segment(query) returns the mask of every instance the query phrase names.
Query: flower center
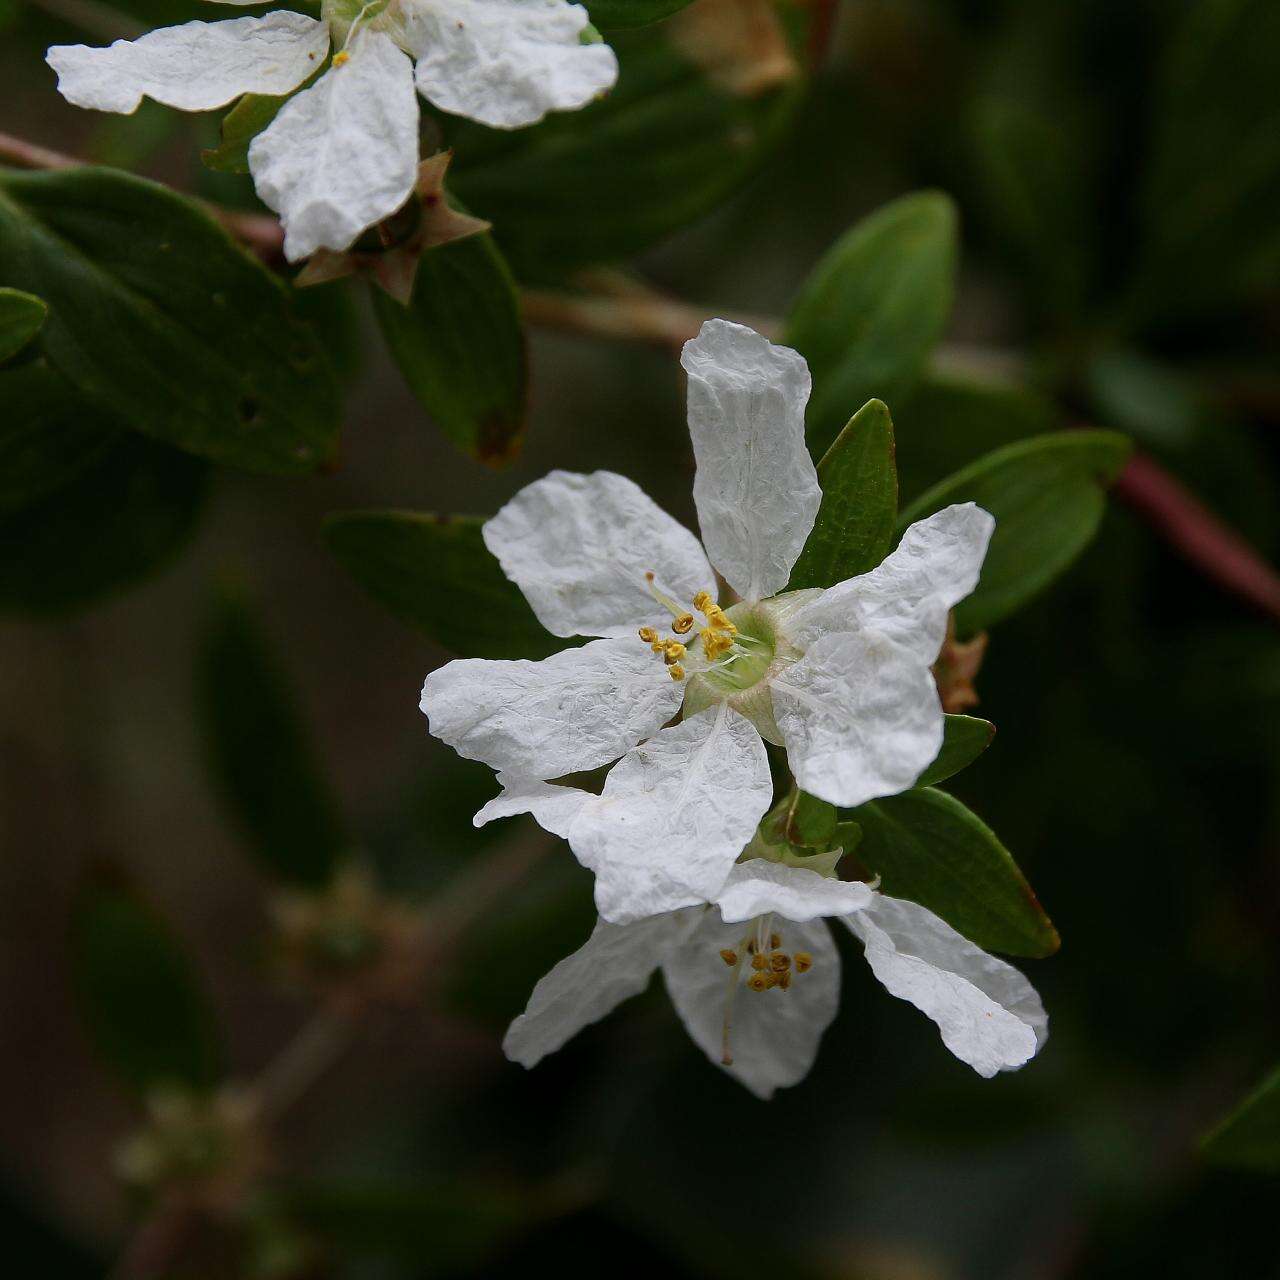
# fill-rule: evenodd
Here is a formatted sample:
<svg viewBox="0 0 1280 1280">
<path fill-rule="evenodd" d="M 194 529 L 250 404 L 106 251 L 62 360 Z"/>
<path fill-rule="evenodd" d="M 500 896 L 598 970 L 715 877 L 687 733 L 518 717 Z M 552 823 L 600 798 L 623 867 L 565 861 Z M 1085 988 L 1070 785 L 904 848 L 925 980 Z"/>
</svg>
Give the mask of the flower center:
<svg viewBox="0 0 1280 1280">
<path fill-rule="evenodd" d="M 676 637 L 687 637 L 697 624 L 694 614 L 658 587 L 655 574 L 650 571 L 645 576 L 649 591 L 672 615 L 672 636 L 665 637 L 655 628 L 647 626 L 639 628 L 638 637 L 650 646 L 655 654 L 661 654 L 673 680 L 684 680 L 686 673 L 682 661 L 689 652 L 689 644 Z M 726 668 L 734 661 L 735 651 L 740 649 L 737 627 L 706 590 L 698 592 L 693 601 L 693 609 L 702 615 L 705 624 L 699 627 L 696 643 L 700 644 L 703 657 L 714 667 Z"/>
<path fill-rule="evenodd" d="M 782 936 L 771 930 L 772 914 L 755 918 L 752 931 L 739 941 L 737 948 L 724 948 L 717 953 L 730 970 L 726 991 L 722 1029 L 722 1065 L 733 1065 L 731 1042 L 733 1006 L 739 984 L 739 978 L 744 959 L 748 959 L 751 972 L 745 983 L 748 990 L 760 993 L 776 988 L 785 991 L 790 989 L 794 975 L 804 974 L 813 967 L 812 954 L 802 951 L 790 955 L 782 950 Z"/>
</svg>

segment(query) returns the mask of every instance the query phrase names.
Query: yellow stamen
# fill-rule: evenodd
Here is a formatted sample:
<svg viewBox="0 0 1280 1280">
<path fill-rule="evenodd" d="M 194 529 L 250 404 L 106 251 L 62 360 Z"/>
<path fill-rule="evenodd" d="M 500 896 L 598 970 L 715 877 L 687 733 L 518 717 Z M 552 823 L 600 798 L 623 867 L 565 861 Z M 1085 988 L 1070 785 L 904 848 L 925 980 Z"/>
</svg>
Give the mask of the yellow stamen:
<svg viewBox="0 0 1280 1280">
<path fill-rule="evenodd" d="M 350 54 L 344 50 L 338 53 L 334 56 L 332 64 L 334 68 L 340 67 L 347 63 L 350 59 Z"/>
<path fill-rule="evenodd" d="M 747 981 L 746 985 L 753 991 L 760 992 L 767 990 L 770 984 L 764 972 L 755 972 Z"/>
<path fill-rule="evenodd" d="M 791 965 L 791 960 L 789 956 L 779 951 L 775 951 L 769 958 L 770 966 L 773 972 L 778 973 L 782 973 L 788 970 Z"/>
<path fill-rule="evenodd" d="M 702 590 L 693 599 L 694 608 L 701 612 L 706 613 L 708 607 L 714 604 L 713 599 L 709 592 Z"/>
<path fill-rule="evenodd" d="M 738 957 L 737 952 L 729 948 L 720 950 L 719 954 L 724 963 L 729 966 L 735 966 L 738 962 Z"/>
<path fill-rule="evenodd" d="M 692 628 L 695 620 L 692 614 L 687 613 L 683 613 L 672 622 L 672 629 L 676 634 L 681 635 L 687 634 Z"/>
<path fill-rule="evenodd" d="M 751 965 L 752 969 L 758 971 L 762 971 L 768 966 L 768 960 L 763 954 L 752 954 Z"/>
<path fill-rule="evenodd" d="M 673 665 L 686 655 L 686 647 L 682 644 L 674 640 L 667 640 L 663 645 L 664 658 L 668 665 Z"/>
<path fill-rule="evenodd" d="M 810 953 L 804 952 L 797 952 L 794 957 L 794 962 L 796 973 L 804 973 L 811 969 L 813 964 L 813 959 Z"/>
<path fill-rule="evenodd" d="M 779 934 L 775 932 L 770 934 L 770 938 L 769 945 L 771 950 L 776 950 L 780 948 L 781 944 L 781 938 Z"/>
<path fill-rule="evenodd" d="M 671 677 L 673 681 L 680 681 L 684 679 L 686 674 L 684 669 L 680 664 L 675 664 L 668 668 Z"/>
<path fill-rule="evenodd" d="M 778 986 L 783 990 L 789 989 L 792 981 L 792 976 L 789 970 L 778 976 Z"/>
<path fill-rule="evenodd" d="M 638 632 L 639 638 L 646 643 L 652 644 L 658 640 L 659 634 L 654 628 L 647 626 L 642 626 Z"/>
</svg>

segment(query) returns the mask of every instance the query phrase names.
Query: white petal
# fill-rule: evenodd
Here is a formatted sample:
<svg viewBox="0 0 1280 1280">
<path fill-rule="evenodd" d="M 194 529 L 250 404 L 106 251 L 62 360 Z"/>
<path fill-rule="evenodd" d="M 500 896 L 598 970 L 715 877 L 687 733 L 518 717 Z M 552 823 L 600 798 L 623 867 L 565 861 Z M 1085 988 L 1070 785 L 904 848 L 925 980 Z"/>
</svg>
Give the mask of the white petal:
<svg viewBox="0 0 1280 1280">
<path fill-rule="evenodd" d="M 846 917 L 846 923 L 866 944 L 866 957 L 876 977 L 893 995 L 911 1002 L 938 1025 L 945 1046 L 985 1078 L 1024 1065 L 1047 1039 L 1047 1018 L 1038 995 L 1018 970 L 981 950 L 923 906 L 878 894 L 872 908 Z"/>
<path fill-rule="evenodd" d="M 725 923 L 742 922 L 772 912 L 788 920 L 802 922 L 829 916 L 840 916 L 865 909 L 873 899 L 873 891 L 864 883 L 843 881 L 823 876 L 810 869 L 783 865 L 762 859 L 752 859 L 733 867 L 724 887 L 715 899 Z"/>
<path fill-rule="evenodd" d="M 697 465 L 694 492 L 703 539 L 713 564 L 744 600 L 757 600 L 781 592 L 813 526 L 821 499 L 816 471 L 804 441 L 804 412 L 812 384 L 804 357 L 789 348 L 774 345 L 747 327 L 714 318 L 704 323 L 697 338 L 685 343 L 680 361 L 688 376 L 688 420 Z"/>
<path fill-rule="evenodd" d="M 425 681 L 420 706 L 429 719 L 431 731 L 467 759 L 479 760 L 520 777 L 543 780 L 608 764 L 658 729 L 678 711 L 684 691 L 648 647 L 634 638 L 597 640 L 538 661 L 455 660 L 431 674 Z"/>
<path fill-rule="evenodd" d="M 939 753 L 944 729 L 944 717 L 933 675 L 919 655 L 876 631 L 824 635 L 795 665 L 784 670 L 771 684 L 774 714 L 785 744 L 793 774 L 802 789 L 833 804 L 849 807 L 907 790 Z"/>
<path fill-rule="evenodd" d="M 384 33 L 362 30 L 345 49 L 350 59 L 343 65 L 333 65 L 315 84 L 286 103 L 273 122 L 249 146 L 249 164 L 259 196 L 280 215 L 286 231 L 285 253 L 290 262 L 304 259 L 321 247 L 343 252 L 364 230 L 394 213 L 407 199 L 417 181 L 419 113 L 409 58 Z"/>
<path fill-rule="evenodd" d="M 664 956 L 694 925 L 698 911 L 669 914 L 623 926 L 599 920 L 589 940 L 577 951 L 560 962 L 536 983 L 525 1011 L 512 1022 L 502 1043 L 506 1056 L 528 1068 L 563 1045 L 585 1027 L 603 1018 L 623 1001 L 643 991 Z"/>
<path fill-rule="evenodd" d="M 570 826 L 585 803 L 596 798 L 592 793 L 578 788 L 552 784 L 541 780 L 522 778 L 500 772 L 497 779 L 503 790 L 499 795 L 485 804 L 472 819 L 477 828 L 499 818 L 528 813 L 546 830 L 562 838 L 567 838 Z"/>
<path fill-rule="evenodd" d="M 663 964 L 663 975 L 674 1006 L 692 1039 L 707 1056 L 761 1098 L 769 1098 L 777 1088 L 796 1084 L 811 1070 L 823 1033 L 839 1008 L 840 960 L 827 925 L 821 921 L 785 925 L 777 929 L 788 952 L 808 951 L 814 959 L 811 971 L 794 976 L 790 988 L 753 992 L 744 986 L 751 969 L 742 963 L 734 987 L 719 951 L 728 948 L 740 950 L 745 930 L 741 924 L 725 925 L 713 908 L 705 912 L 697 930 L 672 950 Z M 726 1002 L 733 991 L 728 1040 L 732 1064 L 724 1063 Z"/>
<path fill-rule="evenodd" d="M 585 805 L 569 829 L 568 842 L 581 863 L 596 872 L 595 901 L 601 916 L 612 921 L 624 922 L 714 899 L 772 800 L 772 786 L 765 749 L 757 731 L 741 716 L 723 704 L 661 731 L 626 755 L 608 775 L 600 798 Z"/>
<path fill-rule="evenodd" d="M 614 52 L 604 43 L 581 44 L 580 35 L 589 20 L 585 8 L 558 0 L 403 0 L 397 36 L 418 61 L 416 79 L 419 92 L 440 109 L 498 128 L 514 128 L 536 123 L 549 111 L 579 109 L 613 86 L 619 69 Z"/>
<path fill-rule="evenodd" d="M 511 580 L 519 585 L 542 624 L 555 635 L 633 636 L 641 624 L 669 627 L 672 616 L 655 600 L 646 583 L 645 572 L 654 572 L 658 586 L 687 605 L 699 591 L 715 588 L 714 575 L 696 538 L 625 477 L 604 470 L 587 475 L 557 471 L 525 487 L 482 527 L 485 544 Z"/>
<path fill-rule="evenodd" d="M 878 630 L 915 652 L 928 665 L 935 661 L 944 638 L 948 611 L 974 590 L 995 524 L 994 517 L 971 502 L 950 506 L 908 527 L 897 549 L 875 570 L 832 587 L 797 616 L 791 638 L 803 648 L 824 634 L 868 628 Z"/>
<path fill-rule="evenodd" d="M 58 91 L 75 106 L 127 114 L 136 110 L 144 96 L 180 110 L 201 111 L 223 106 L 246 92 L 281 96 L 296 87 L 320 65 L 329 47 L 328 26 L 304 15 L 279 10 L 262 17 L 248 17 L 209 23 L 196 21 L 152 31 L 133 41 L 118 40 L 105 49 L 78 45 L 50 47 L 45 59 L 58 75 Z"/>
</svg>

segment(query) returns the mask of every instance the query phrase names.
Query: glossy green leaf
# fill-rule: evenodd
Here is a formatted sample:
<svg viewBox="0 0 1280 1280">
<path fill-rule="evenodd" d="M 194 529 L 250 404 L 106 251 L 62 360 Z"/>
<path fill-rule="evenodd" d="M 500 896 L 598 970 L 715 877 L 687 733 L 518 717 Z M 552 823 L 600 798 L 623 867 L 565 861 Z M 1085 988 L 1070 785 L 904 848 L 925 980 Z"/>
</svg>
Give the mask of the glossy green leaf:
<svg viewBox="0 0 1280 1280">
<path fill-rule="evenodd" d="M 945 717 L 944 740 L 938 755 L 915 783 L 916 788 L 931 787 L 963 770 L 988 748 L 995 735 L 995 726 L 984 719 L 962 715 L 949 714 Z"/>
<path fill-rule="evenodd" d="M 481 538 L 482 517 L 447 517 L 396 511 L 338 513 L 325 521 L 324 536 L 327 546 L 350 573 L 375 598 L 400 619 L 460 655 L 493 658 L 543 658 L 565 645 L 543 629 L 517 587 L 509 582 Z"/>
<path fill-rule="evenodd" d="M 249 173 L 248 152 L 252 140 L 270 125 L 290 95 L 265 95 L 249 93 L 242 96 L 221 122 L 219 146 L 202 150 L 201 159 L 207 168 L 220 172 L 244 174 Z"/>
<path fill-rule="evenodd" d="M 282 474 L 308 472 L 332 461 L 336 446 L 338 404 L 334 376 L 315 334 L 293 314 L 285 288 L 241 249 L 198 206 L 156 184 L 111 170 L 80 169 L 49 173 L 0 172 L 0 277 L 43 296 L 51 309 L 40 340 L 50 362 L 88 399 L 143 433 L 194 454 L 244 469 Z"/>
<path fill-rule="evenodd" d="M 127 1085 L 141 1091 L 166 1084 L 203 1088 L 214 1086 L 221 1073 L 221 1049 L 216 1021 L 206 993 L 184 948 L 160 916 L 120 874 L 105 868 L 91 876 L 78 892 L 71 923 L 72 975 L 88 1031 L 99 1054 Z"/>
<path fill-rule="evenodd" d="M 793 844 L 812 847 L 824 845 L 834 837 L 838 820 L 838 812 L 835 806 L 803 791 L 795 792 L 794 802 L 787 806 L 787 819 L 783 832 L 786 839 Z"/>
<path fill-rule="evenodd" d="M 1040 957 L 1053 953 L 1060 946 L 1057 933 L 1013 859 L 994 833 L 960 802 L 942 791 L 925 788 L 865 804 L 849 813 L 863 828 L 863 837 L 857 851 L 859 859 L 882 878 L 881 889 L 888 895 L 910 899 L 928 908 L 981 948 L 1014 955 Z"/>
<path fill-rule="evenodd" d="M 79 609 L 158 570 L 190 539 L 206 492 L 207 464 L 126 432 L 72 480 L 44 498 L 0 520 L 0 613 L 64 614 Z"/>
<path fill-rule="evenodd" d="M 254 859 L 267 874 L 293 884 L 316 887 L 326 884 L 347 845 L 339 806 L 316 757 L 312 740 L 278 655 L 266 639 L 240 592 L 225 589 L 217 600 L 200 649 L 197 674 L 199 712 L 210 767 L 226 805 L 244 835 Z"/>
<path fill-rule="evenodd" d="M 997 523 L 977 590 L 955 609 L 959 634 L 970 635 L 1008 616 L 1062 573 L 1092 539 L 1105 508 L 1105 488 L 1121 470 L 1131 448 L 1126 438 L 1110 432 L 1078 430 L 1045 435 L 998 449 L 931 489 L 901 513 L 900 528 L 954 503 L 973 501 L 993 514 Z"/>
<path fill-rule="evenodd" d="M 762 162 L 794 116 L 803 90 L 802 77 L 754 96 L 737 95 L 716 85 L 709 74 L 671 46 L 667 23 L 610 38 L 622 65 L 618 84 L 603 99 L 580 111 L 556 114 L 534 128 L 503 133 L 455 119 L 447 122 L 447 140 L 457 153 L 450 184 L 473 213 L 493 221 L 500 242 L 521 279 L 555 279 L 578 266 L 626 259 L 702 216 L 734 191 Z"/>
<path fill-rule="evenodd" d="M 0 286 L 0 362 L 7 361 L 23 350 L 37 335 L 44 323 L 48 312 L 48 307 L 41 298 L 17 289 Z"/>
<path fill-rule="evenodd" d="M 822 500 L 815 524 L 790 578 L 789 589 L 827 587 L 875 568 L 893 547 L 896 528 L 898 493 L 893 425 L 887 407 L 876 399 L 863 406 L 846 425 L 817 466 Z"/>
<path fill-rule="evenodd" d="M 874 397 L 892 404 L 910 391 L 940 335 L 951 310 L 956 259 L 957 221 L 953 203 L 944 193 L 925 192 L 898 199 L 859 222 L 830 249 L 803 286 L 788 317 L 784 340 L 807 357 L 815 386 L 808 413 L 808 431 L 811 450 L 816 456 L 824 452 L 855 407 Z"/>
<path fill-rule="evenodd" d="M 1274 1072 L 1204 1139 L 1202 1149 L 1204 1156 L 1213 1163 L 1270 1172 L 1280 1172 L 1280 1068 Z"/>
<path fill-rule="evenodd" d="M 388 346 L 411 389 L 433 419 L 457 445 L 480 460 L 496 464 L 509 460 L 517 448 L 526 423 L 528 374 L 526 345 L 514 280 L 490 233 L 481 233 L 427 251 L 418 264 L 411 301 L 406 308 L 379 289 L 373 290 L 374 310 Z"/>
<path fill-rule="evenodd" d="M 0 516 L 28 507 L 75 479 L 122 436 L 118 425 L 93 410 L 41 357 L 0 371 Z"/>
<path fill-rule="evenodd" d="M 605 30 L 612 30 L 640 26 L 659 21 L 686 7 L 691 0 L 584 0 L 592 21 L 598 27 Z"/>
</svg>

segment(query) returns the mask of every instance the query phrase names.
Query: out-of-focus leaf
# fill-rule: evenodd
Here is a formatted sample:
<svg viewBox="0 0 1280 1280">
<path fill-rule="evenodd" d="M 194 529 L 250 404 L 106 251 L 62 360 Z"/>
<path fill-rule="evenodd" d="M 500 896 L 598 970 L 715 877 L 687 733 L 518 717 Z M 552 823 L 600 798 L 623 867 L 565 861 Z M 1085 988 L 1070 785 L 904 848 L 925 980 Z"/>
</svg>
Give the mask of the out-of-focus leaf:
<svg viewBox="0 0 1280 1280">
<path fill-rule="evenodd" d="M 361 585 L 393 614 L 447 648 L 462 655 L 493 658 L 542 658 L 565 646 L 543 629 L 517 587 L 508 581 L 497 562 L 484 545 L 481 535 L 482 518 L 389 511 L 337 513 L 325 521 L 324 538 L 330 550 Z"/>
<path fill-rule="evenodd" d="M 1194 384 L 1177 370 L 1161 364 L 1135 351 L 1114 349 L 1102 353 L 1090 362 L 1087 372 L 1089 387 L 1098 409 L 1098 420 L 1132 434 L 1141 441 L 1159 448 L 1185 448 L 1191 444 L 1201 424 L 1202 406 Z"/>
<path fill-rule="evenodd" d="M 69 482 L 94 463 L 121 434 L 117 425 L 96 412 L 41 358 L 0 371 L 0 516 L 30 506 Z"/>
<path fill-rule="evenodd" d="M 208 466 L 197 459 L 125 432 L 72 480 L 41 500 L 0 520 L 0 613 L 29 612 L 42 616 L 72 612 L 159 569 L 191 537 L 206 489 Z"/>
<path fill-rule="evenodd" d="M 293 884 L 316 887 L 326 884 L 347 846 L 339 807 L 315 755 L 313 744 L 278 656 L 266 640 L 240 592 L 223 591 L 216 603 L 200 652 L 197 675 L 199 709 L 210 765 L 227 805 L 243 832 L 256 861 L 267 874 Z"/>
<path fill-rule="evenodd" d="M 887 407 L 875 399 L 862 407 L 850 420 L 817 466 L 823 498 L 813 529 L 792 572 L 789 589 L 831 586 L 876 567 L 892 549 L 896 524 L 898 495 L 893 424 Z"/>
<path fill-rule="evenodd" d="M 995 726 L 984 719 L 963 715 L 949 714 L 945 716 L 944 740 L 938 755 L 915 783 L 916 788 L 931 787 L 963 770 L 988 748 L 995 735 Z"/>
<path fill-rule="evenodd" d="M 41 298 L 17 289 L 0 286 L 0 363 L 10 359 L 26 347 L 38 333 L 43 325 L 48 312 L 48 307 Z"/>
<path fill-rule="evenodd" d="M 88 879 L 77 896 L 71 923 L 72 972 L 85 1021 L 97 1051 L 126 1084 L 141 1091 L 169 1083 L 204 1089 L 215 1085 L 221 1073 L 221 1048 L 215 1016 L 190 959 L 163 919 L 120 874 L 105 868 Z"/>
<path fill-rule="evenodd" d="M 691 0 L 585 0 L 586 7 L 594 24 L 602 29 L 611 30 L 646 25 L 667 17 L 688 5 Z"/>
<path fill-rule="evenodd" d="M 221 122 L 219 146 L 202 150 L 201 159 L 207 168 L 220 172 L 244 174 L 249 173 L 248 150 L 253 139 L 270 125 L 290 95 L 266 95 L 249 93 L 242 96 Z"/>
<path fill-rule="evenodd" d="M 1063 426 L 1058 410 L 1047 398 L 1007 383 L 951 372 L 927 372 L 904 403 L 894 409 L 900 491 L 904 500 L 908 500 L 994 449 Z"/>
<path fill-rule="evenodd" d="M 527 352 L 514 280 L 490 233 L 482 233 L 428 250 L 419 261 L 410 303 L 406 308 L 378 288 L 373 291 L 375 312 L 388 346 L 412 391 L 433 418 L 458 446 L 484 462 L 503 463 L 512 457 L 525 426 L 527 407 Z"/>
<path fill-rule="evenodd" d="M 1280 96 L 1275 89 L 1276 66 L 1280 64 L 1280 8 L 1268 0 L 1194 0 L 1167 49 L 1150 115 L 1155 132 L 1143 193 L 1143 249 L 1130 297 L 1134 309 L 1153 323 L 1209 313 L 1224 306 L 1273 293 L 1280 266 L 1280 224 L 1274 214 L 1280 202 Z"/>
<path fill-rule="evenodd" d="M 1093 537 L 1105 507 L 1105 487 L 1115 478 L 1131 450 L 1126 437 L 1103 431 L 1070 431 L 1038 437 L 999 449 L 932 488 L 903 511 L 899 523 L 902 528 L 953 503 L 973 501 L 996 517 L 996 527 L 976 591 L 956 607 L 957 630 L 964 636 L 979 631 L 1009 615 L 1063 572 Z"/>
<path fill-rule="evenodd" d="M 891 403 L 910 392 L 946 322 L 953 298 L 957 229 L 953 202 L 940 192 L 923 192 L 896 200 L 859 222 L 830 249 L 805 282 L 788 317 L 785 340 L 807 357 L 815 385 L 807 416 L 810 449 L 817 455 L 827 448 L 853 408 L 874 397 Z"/>
<path fill-rule="evenodd" d="M 1204 1139 L 1202 1149 L 1204 1156 L 1213 1163 L 1270 1172 L 1280 1171 L 1280 1068 L 1274 1072 Z"/>
<path fill-rule="evenodd" d="M 758 166 L 791 121 L 803 90 L 802 76 L 753 96 L 736 94 L 715 84 L 710 73 L 673 48 L 666 23 L 610 38 L 622 65 L 618 84 L 603 99 L 580 111 L 558 114 L 530 129 L 502 133 L 461 121 L 448 121 L 447 142 L 457 151 L 451 184 L 472 213 L 490 220 L 520 279 L 556 279 L 577 266 L 626 259 L 703 215 L 736 189 Z"/>
<path fill-rule="evenodd" d="M 293 314 L 285 288 L 242 250 L 196 205 L 156 184 L 111 170 L 80 169 L 49 173 L 0 171 L 0 276 L 45 298 L 51 310 L 41 337 L 49 361 L 87 398 L 143 433 L 192 453 L 249 470 L 283 474 L 313 471 L 332 460 L 336 446 L 338 403 L 334 376 L 315 334 Z"/>
<path fill-rule="evenodd" d="M 892 896 L 907 898 L 928 908 L 982 948 L 1014 955 L 1040 957 L 1052 954 L 1059 946 L 1058 934 L 1013 859 L 994 833 L 959 801 L 939 790 L 923 788 L 866 804 L 849 812 L 864 830 L 858 858 L 882 877 L 882 891 Z"/>
</svg>

